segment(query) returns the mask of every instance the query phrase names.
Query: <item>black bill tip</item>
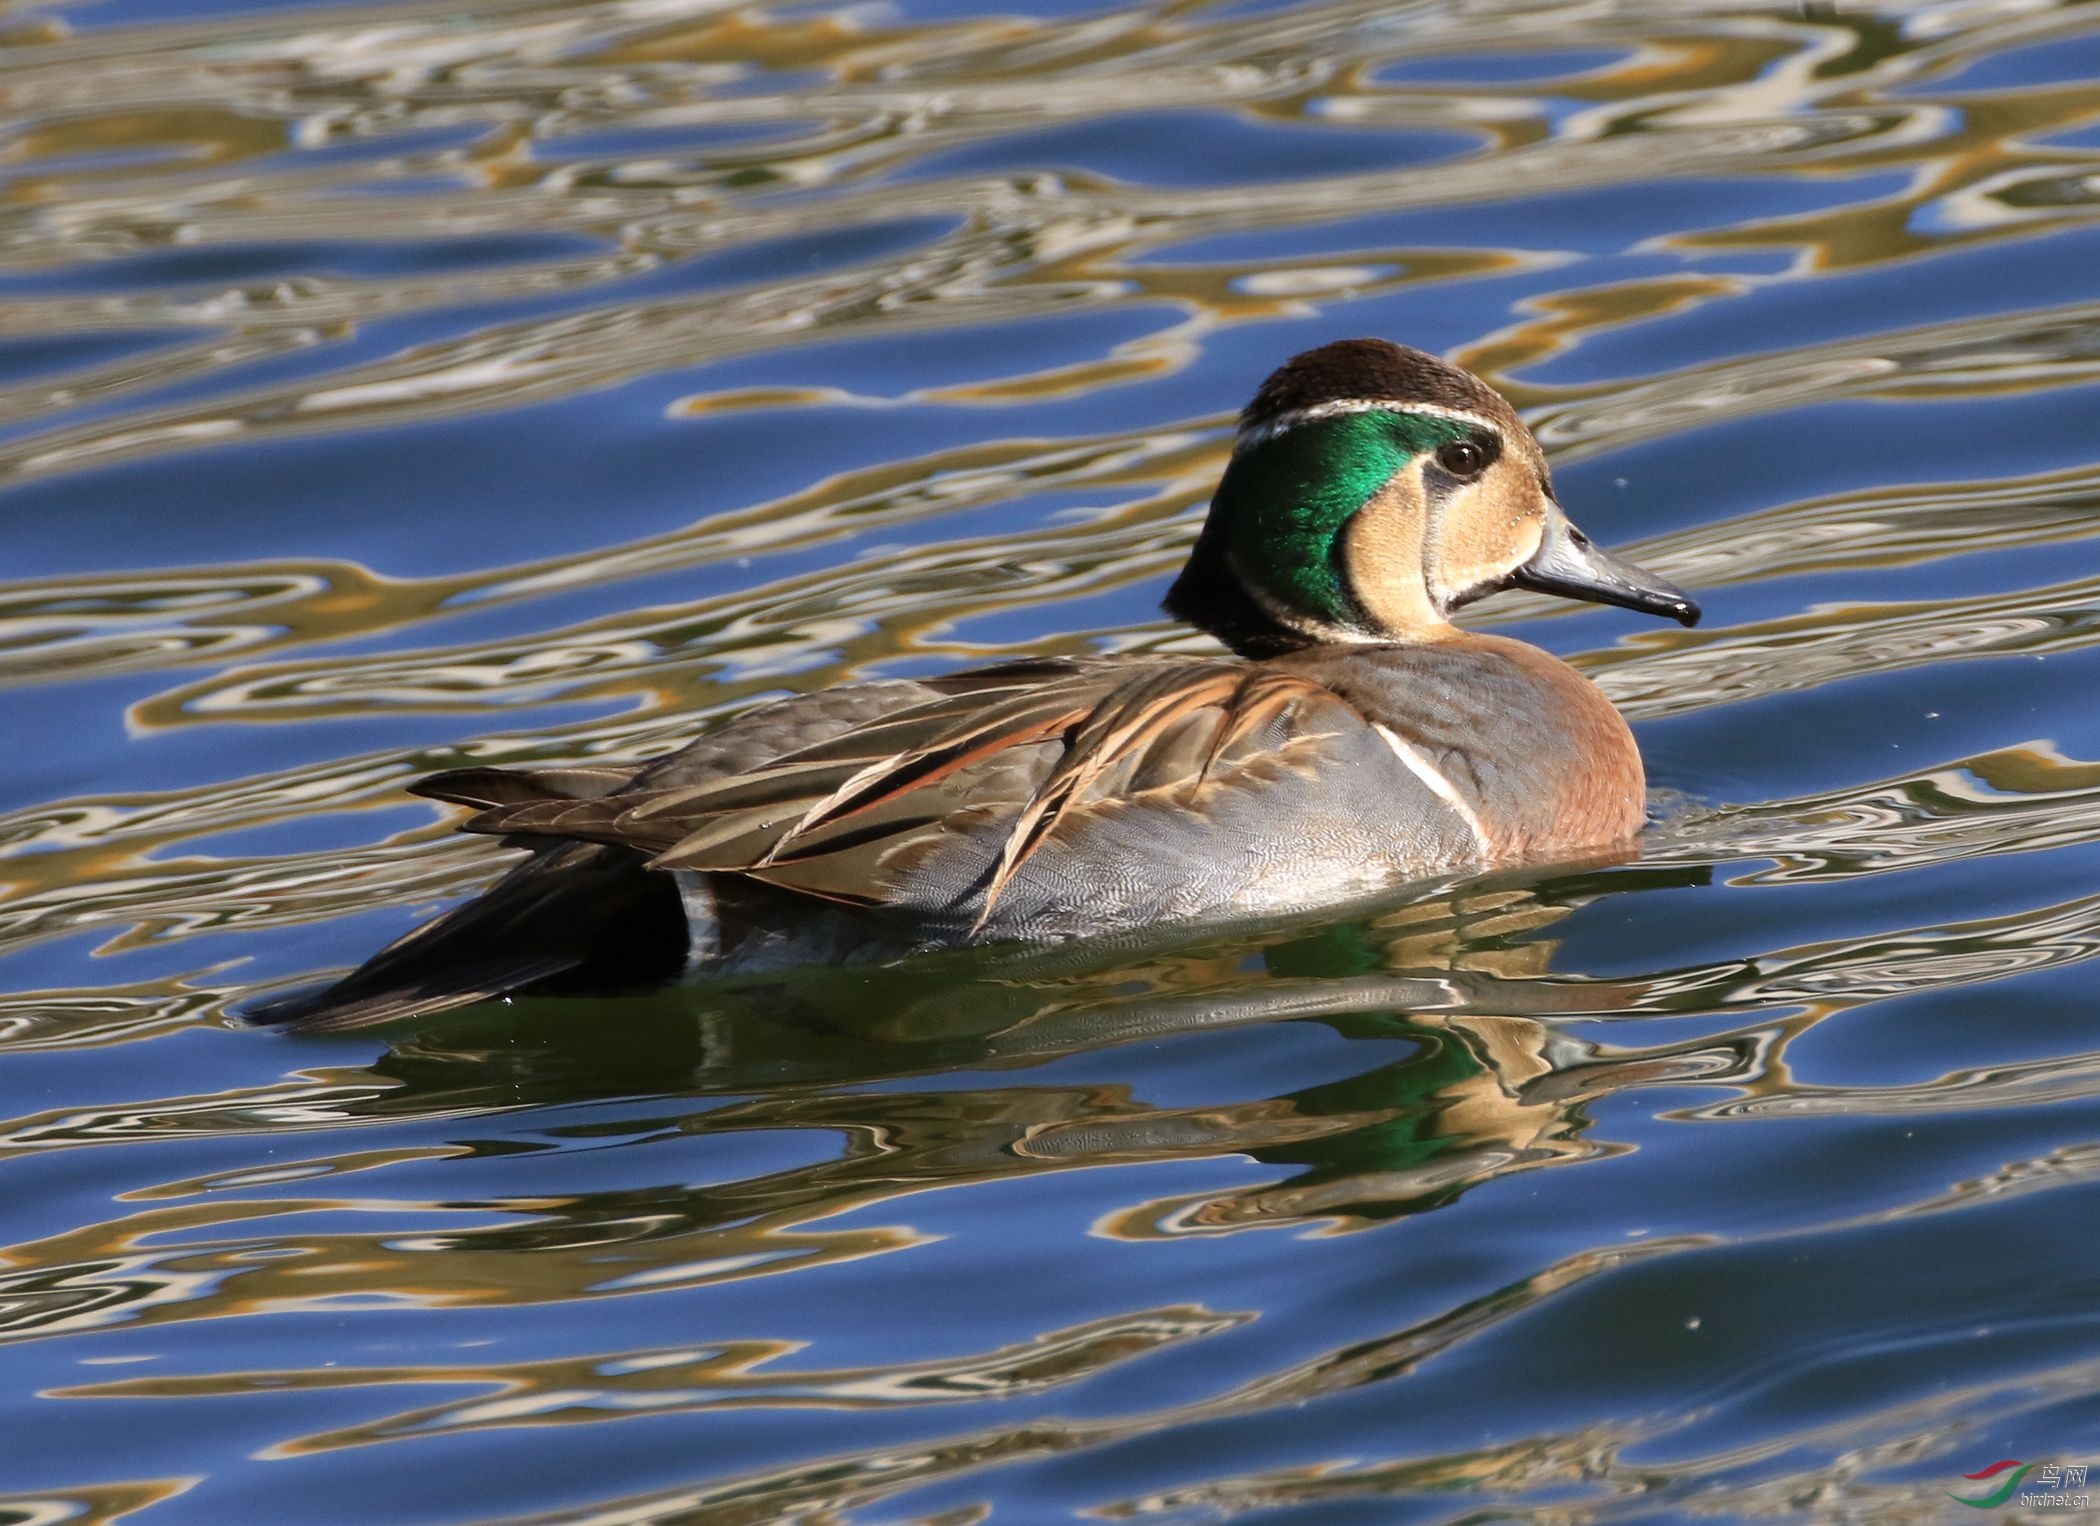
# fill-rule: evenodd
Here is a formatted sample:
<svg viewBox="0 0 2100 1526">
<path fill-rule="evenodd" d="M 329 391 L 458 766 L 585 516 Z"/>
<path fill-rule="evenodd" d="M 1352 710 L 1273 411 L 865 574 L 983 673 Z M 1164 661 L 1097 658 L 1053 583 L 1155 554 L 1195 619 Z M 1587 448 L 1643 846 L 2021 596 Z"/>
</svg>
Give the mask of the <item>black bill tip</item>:
<svg viewBox="0 0 2100 1526">
<path fill-rule="evenodd" d="M 1702 613 L 1697 603 L 1673 583 L 1599 548 L 1555 510 L 1539 549 L 1513 576 L 1514 585 L 1576 599 L 1614 605 L 1673 619 L 1688 627 L 1697 624 Z"/>
</svg>

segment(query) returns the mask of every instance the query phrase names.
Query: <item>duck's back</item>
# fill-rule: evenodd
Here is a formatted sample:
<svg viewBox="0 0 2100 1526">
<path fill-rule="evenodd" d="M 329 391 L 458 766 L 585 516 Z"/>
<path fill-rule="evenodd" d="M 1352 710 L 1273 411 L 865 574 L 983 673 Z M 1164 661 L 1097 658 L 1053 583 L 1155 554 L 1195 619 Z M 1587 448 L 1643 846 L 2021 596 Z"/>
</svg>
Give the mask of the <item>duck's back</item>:
<svg viewBox="0 0 2100 1526">
<path fill-rule="evenodd" d="M 763 708 L 605 792 L 578 800 L 569 777 L 467 773 L 430 780 L 428 793 L 486 806 L 469 827 L 513 836 L 582 839 L 643 851 L 658 870 L 753 879 L 785 891 L 878 910 L 926 940 L 1059 937 L 1144 923 L 1311 904 L 1413 876 L 1585 847 L 1628 836 L 1640 823 L 1640 765 L 1615 711 L 1576 673 L 1536 650 L 1490 637 L 1426 645 L 1320 647 L 1262 664 L 1195 658 L 1070 659 L 1013 664 L 946 677 L 833 690 Z"/>
<path fill-rule="evenodd" d="M 557 979 L 599 984 L 678 970 L 826 958 L 969 940 L 1042 940 L 1313 905 L 1405 880 L 1495 862 L 1563 856 L 1630 837 L 1641 821 L 1641 768 L 1623 724 L 1602 696 L 1564 664 L 1518 644 L 1470 635 L 1455 643 L 1318 647 L 1260 664 L 1208 658 L 1096 658 L 1024 662 L 926 680 L 892 680 L 822 691 L 753 710 L 666 758 L 639 766 L 457 771 L 422 781 L 417 792 L 481 808 L 465 825 L 535 851 L 487 893 L 407 936 L 328 991 L 282 1003 L 268 1016 L 317 1028 L 352 1026 Z"/>
</svg>

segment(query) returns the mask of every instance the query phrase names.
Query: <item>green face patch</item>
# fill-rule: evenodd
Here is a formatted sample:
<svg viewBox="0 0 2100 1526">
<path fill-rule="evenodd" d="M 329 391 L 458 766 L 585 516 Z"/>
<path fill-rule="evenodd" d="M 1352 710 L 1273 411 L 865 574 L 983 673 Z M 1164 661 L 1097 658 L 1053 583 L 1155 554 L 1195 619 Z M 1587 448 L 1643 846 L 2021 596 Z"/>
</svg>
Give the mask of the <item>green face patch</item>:
<svg viewBox="0 0 2100 1526">
<path fill-rule="evenodd" d="M 1358 630 L 1367 628 L 1341 563 L 1341 534 L 1348 521 L 1410 460 L 1475 432 L 1468 424 L 1429 414 L 1376 410 L 1343 414 L 1299 425 L 1236 455 L 1221 481 L 1211 512 L 1226 525 L 1228 560 L 1242 581 L 1278 605 L 1325 623 Z"/>
</svg>

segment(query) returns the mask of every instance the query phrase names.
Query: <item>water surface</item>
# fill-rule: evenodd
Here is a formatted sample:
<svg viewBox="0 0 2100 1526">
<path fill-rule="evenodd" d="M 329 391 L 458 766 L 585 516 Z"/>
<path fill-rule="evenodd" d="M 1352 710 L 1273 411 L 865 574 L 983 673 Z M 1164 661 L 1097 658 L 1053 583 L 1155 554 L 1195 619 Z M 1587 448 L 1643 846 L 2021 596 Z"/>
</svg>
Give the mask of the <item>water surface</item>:
<svg viewBox="0 0 2100 1526">
<path fill-rule="evenodd" d="M 2100 8 L 2088 4 L 1040 3 L 801 4 L 105 0 L 0 13 L 0 817 L 0 1521 L 502 1523 L 1939 1520 L 1990 1462 L 2100 1463 L 2100 1064 L 2089 961 L 2100 944 Z M 1621 704 L 1648 755 L 1658 819 L 1639 865 L 1414 887 L 1371 907 L 1020 969 L 957 957 L 707 992 L 522 1003 L 339 1040 L 257 1033 L 237 1004 L 354 961 L 504 863 L 401 786 L 441 766 L 647 757 L 768 696 L 1027 653 L 1203 648 L 1158 613 L 1255 382 L 1289 352 L 1363 332 L 1446 352 L 1504 387 L 1553 453 L 1561 496 L 1590 533 L 1699 593 L 1701 628 L 1505 596 L 1476 615 L 1574 660 Z"/>
</svg>

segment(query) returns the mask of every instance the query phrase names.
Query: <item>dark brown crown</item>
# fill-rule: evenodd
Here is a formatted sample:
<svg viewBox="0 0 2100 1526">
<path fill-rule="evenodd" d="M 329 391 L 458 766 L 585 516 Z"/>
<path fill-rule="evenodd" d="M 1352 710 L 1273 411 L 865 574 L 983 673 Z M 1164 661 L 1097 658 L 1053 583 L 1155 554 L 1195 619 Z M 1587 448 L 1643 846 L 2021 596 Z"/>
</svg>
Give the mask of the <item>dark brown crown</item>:
<svg viewBox="0 0 2100 1526">
<path fill-rule="evenodd" d="M 1389 399 L 1465 410 L 1503 421 L 1515 421 L 1508 404 L 1491 388 L 1467 372 L 1422 351 L 1376 338 L 1339 340 L 1292 357 L 1266 379 L 1241 415 L 1242 427 L 1258 425 L 1286 413 L 1341 399 Z"/>
</svg>

